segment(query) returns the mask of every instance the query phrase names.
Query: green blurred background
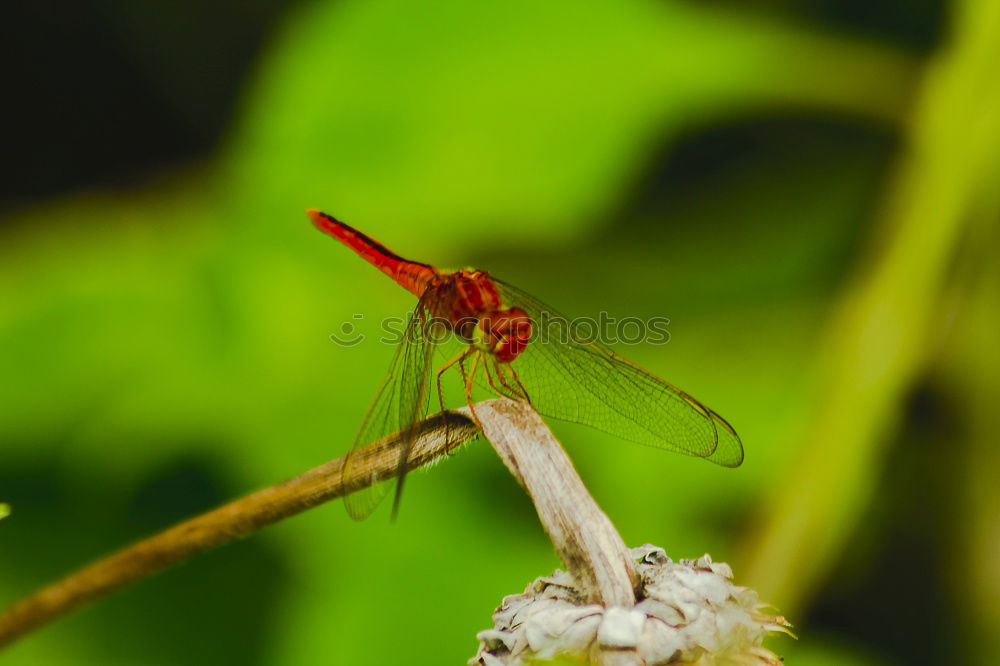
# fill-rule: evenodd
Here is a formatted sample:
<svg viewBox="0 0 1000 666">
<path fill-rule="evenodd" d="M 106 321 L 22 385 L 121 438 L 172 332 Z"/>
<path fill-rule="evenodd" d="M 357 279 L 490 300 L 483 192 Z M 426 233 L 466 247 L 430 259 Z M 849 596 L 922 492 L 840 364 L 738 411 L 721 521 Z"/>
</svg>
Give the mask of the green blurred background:
<svg viewBox="0 0 1000 666">
<path fill-rule="evenodd" d="M 570 315 L 668 316 L 671 343 L 619 350 L 699 397 L 730 420 L 744 438 L 747 462 L 737 471 L 632 445 L 584 428 L 552 423 L 589 487 L 631 546 L 655 542 L 676 558 L 711 553 L 790 618 L 800 638 L 768 641 L 791 664 L 1000 664 L 1000 456 L 990 422 L 1000 402 L 1000 176 L 1000 2 L 771 0 L 568 2 L 150 2 L 89 0 L 16 5 L 6 20 L 4 177 L 0 186 L 0 497 L 12 510 L 0 523 L 0 604 L 6 604 L 96 557 L 210 507 L 301 472 L 346 450 L 393 352 L 375 341 L 344 349 L 327 338 L 359 312 L 362 332 L 412 308 L 412 297 L 309 226 L 304 208 L 322 207 L 417 261 L 488 269 Z M 399 522 L 390 525 L 387 508 L 357 524 L 335 502 L 149 580 L 28 637 L 0 656 L 3 664 L 463 664 L 499 600 L 559 565 L 528 501 L 484 442 L 409 482 Z"/>
</svg>

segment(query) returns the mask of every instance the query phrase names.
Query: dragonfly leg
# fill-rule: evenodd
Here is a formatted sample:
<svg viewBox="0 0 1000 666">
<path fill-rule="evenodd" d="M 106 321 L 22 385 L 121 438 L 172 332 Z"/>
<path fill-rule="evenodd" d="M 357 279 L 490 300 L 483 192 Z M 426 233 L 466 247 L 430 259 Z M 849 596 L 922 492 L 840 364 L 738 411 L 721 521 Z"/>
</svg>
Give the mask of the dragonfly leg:
<svg viewBox="0 0 1000 666">
<path fill-rule="evenodd" d="M 464 357 L 458 361 L 465 385 L 465 397 L 474 421 L 481 432 L 484 430 L 481 422 L 476 414 L 471 394 L 474 383 L 475 373 L 481 360 L 481 354 L 476 354 L 471 364 L 468 374 L 466 374 L 464 363 Z"/>
<path fill-rule="evenodd" d="M 512 391 L 505 381 L 494 357 L 493 362 L 494 368 L 502 388 L 499 388 L 494 382 L 493 374 L 490 370 L 490 362 L 484 362 L 484 370 L 486 373 L 488 383 L 491 389 L 499 395 L 508 398 L 512 397 Z"/>
<path fill-rule="evenodd" d="M 505 386 L 519 399 L 531 404 L 530 396 L 522 383 L 515 369 L 509 364 L 503 364 L 495 360 L 497 372 Z M 518 387 L 516 389 L 509 383 L 503 372 L 504 365 L 509 370 L 511 377 Z"/>
<path fill-rule="evenodd" d="M 515 399 L 520 399 L 518 392 L 512 387 L 503 371 L 503 364 L 494 358 L 493 360 L 493 364 L 500 383 L 507 391 L 507 397 L 512 397 Z"/>
<path fill-rule="evenodd" d="M 442 376 L 444 372 L 457 363 L 461 364 L 468 355 L 472 352 L 472 348 L 467 348 L 447 361 L 436 373 L 436 386 L 441 413 L 445 411 L 442 383 Z M 450 438 L 450 423 L 446 420 L 445 436 L 446 452 L 448 455 L 452 455 L 450 448 L 451 443 Z M 464 377 L 464 369 L 463 371 L 463 379 Z"/>
</svg>

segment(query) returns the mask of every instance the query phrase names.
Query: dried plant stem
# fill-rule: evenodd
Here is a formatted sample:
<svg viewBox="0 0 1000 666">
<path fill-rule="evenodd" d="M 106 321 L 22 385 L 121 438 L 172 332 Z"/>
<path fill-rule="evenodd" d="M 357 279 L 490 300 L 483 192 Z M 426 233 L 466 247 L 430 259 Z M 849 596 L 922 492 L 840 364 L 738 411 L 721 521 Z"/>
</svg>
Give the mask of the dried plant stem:
<svg viewBox="0 0 1000 666">
<path fill-rule="evenodd" d="M 395 473 L 399 460 L 395 437 L 390 437 L 361 449 L 358 465 L 352 466 L 349 476 L 344 476 L 342 456 L 292 479 L 242 498 L 186 521 L 102 559 L 31 595 L 0 615 L 0 648 L 60 617 L 101 597 L 197 555 L 253 533 L 269 525 L 346 494 L 368 486 L 375 479 L 389 478 Z M 478 429 L 468 416 L 455 412 L 443 412 L 424 421 L 409 458 L 411 468 L 421 467 L 444 454 L 449 448 L 474 436 Z"/>
<path fill-rule="evenodd" d="M 629 552 L 611 522 L 592 499 L 563 449 L 536 412 L 524 402 L 499 399 L 475 405 L 475 414 L 481 423 L 484 434 L 511 472 L 532 498 L 539 516 L 561 560 L 584 594 L 586 602 L 608 607 L 632 607 L 635 603 L 635 587 L 638 581 Z M 642 663 L 634 650 L 603 649 L 597 644 L 593 657 L 596 662 L 608 666 Z"/>
<path fill-rule="evenodd" d="M 586 593 L 588 602 L 609 606 L 634 606 L 633 575 L 628 550 L 610 521 L 590 496 L 561 446 L 535 411 L 524 402 L 501 399 L 477 404 L 474 411 L 482 424 L 484 434 L 512 473 L 531 495 L 540 518 L 561 560 Z"/>
</svg>

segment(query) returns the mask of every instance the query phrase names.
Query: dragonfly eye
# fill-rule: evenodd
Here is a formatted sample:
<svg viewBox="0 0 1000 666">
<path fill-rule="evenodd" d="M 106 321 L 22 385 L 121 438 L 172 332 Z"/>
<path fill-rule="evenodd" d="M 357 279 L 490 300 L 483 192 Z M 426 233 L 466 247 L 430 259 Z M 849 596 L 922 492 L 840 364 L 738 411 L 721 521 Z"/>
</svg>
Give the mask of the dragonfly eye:
<svg viewBox="0 0 1000 666">
<path fill-rule="evenodd" d="M 515 306 L 492 314 L 485 317 L 480 321 L 480 325 L 484 330 L 486 337 L 492 341 L 492 351 L 500 362 L 511 362 L 525 349 L 529 342 L 533 331 L 532 321 L 525 311 Z"/>
</svg>

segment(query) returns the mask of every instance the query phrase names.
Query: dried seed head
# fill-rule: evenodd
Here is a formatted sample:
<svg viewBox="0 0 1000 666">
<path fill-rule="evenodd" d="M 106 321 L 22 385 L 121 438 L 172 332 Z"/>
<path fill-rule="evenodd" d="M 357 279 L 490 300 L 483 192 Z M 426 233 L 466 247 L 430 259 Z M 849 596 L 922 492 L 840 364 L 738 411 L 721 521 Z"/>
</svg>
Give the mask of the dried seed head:
<svg viewBox="0 0 1000 666">
<path fill-rule="evenodd" d="M 480 649 L 469 664 L 487 666 L 517 666 L 562 655 L 585 657 L 597 651 L 625 651 L 637 654 L 636 663 L 709 666 L 769 666 L 781 663 L 778 657 L 761 645 L 770 632 L 790 633 L 788 623 L 780 616 L 765 613 L 755 591 L 732 584 L 732 569 L 725 563 L 714 563 L 707 554 L 696 560 L 673 561 L 658 547 L 648 545 L 631 550 L 640 579 L 636 605 L 630 608 L 585 605 L 571 575 L 561 571 L 531 582 L 523 594 L 507 596 L 494 614 L 494 628 L 479 633 Z"/>
</svg>

